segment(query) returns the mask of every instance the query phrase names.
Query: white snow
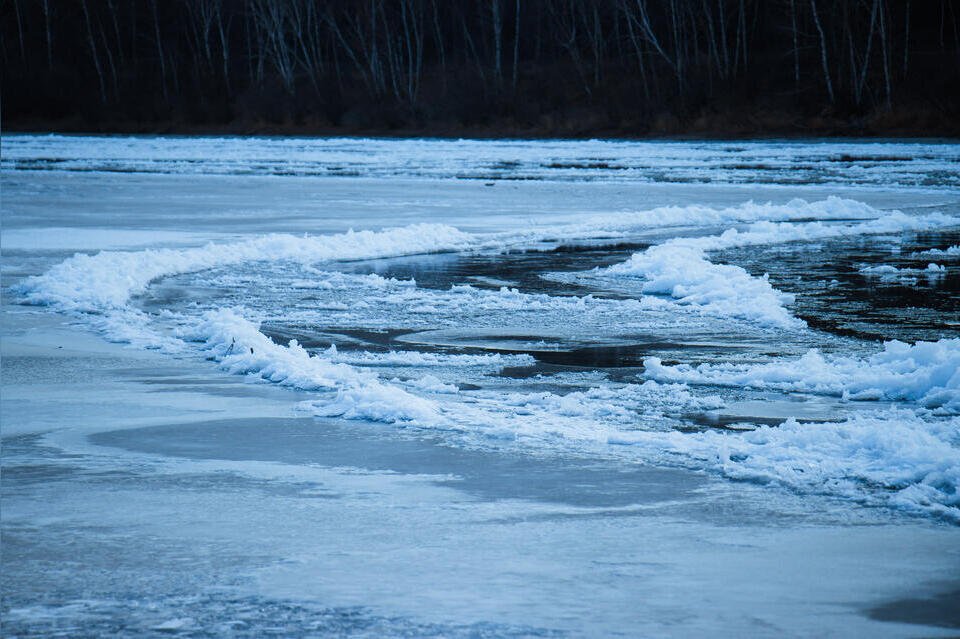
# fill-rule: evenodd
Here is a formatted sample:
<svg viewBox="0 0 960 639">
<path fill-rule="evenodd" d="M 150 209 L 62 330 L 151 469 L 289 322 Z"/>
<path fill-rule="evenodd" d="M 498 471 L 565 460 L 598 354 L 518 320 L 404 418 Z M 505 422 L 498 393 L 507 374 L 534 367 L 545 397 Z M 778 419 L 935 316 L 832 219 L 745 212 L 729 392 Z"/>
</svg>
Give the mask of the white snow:
<svg viewBox="0 0 960 639">
<path fill-rule="evenodd" d="M 866 266 L 859 269 L 859 272 L 870 275 L 877 275 L 881 276 L 888 275 L 896 275 L 902 270 L 891 265 L 877 265 L 875 266 Z"/>
<path fill-rule="evenodd" d="M 914 276 L 921 274 L 929 276 L 942 276 L 947 270 L 945 266 L 934 263 L 929 263 L 924 269 L 912 268 L 899 268 L 892 265 L 886 264 L 871 266 L 864 266 L 859 269 L 859 272 L 868 276 L 879 277 L 883 279 L 893 279 L 897 278 L 906 279 L 915 278 Z"/>
<path fill-rule="evenodd" d="M 895 507 L 914 512 L 935 515 L 960 524 L 960 418 L 926 420 L 911 411 L 892 409 L 887 411 L 853 416 L 845 421 L 832 423 L 800 423 L 791 419 L 777 426 L 763 426 L 753 431 L 737 433 L 710 431 L 695 434 L 643 432 L 624 432 L 610 438 L 611 443 L 638 446 L 668 458 L 672 456 L 682 465 L 712 469 L 734 479 L 783 484 L 799 491 L 839 495 L 864 503 Z"/>
<path fill-rule="evenodd" d="M 375 353 L 363 351 L 339 351 L 335 345 L 331 345 L 324 353 L 324 357 L 330 361 L 362 366 L 442 367 L 488 367 L 498 369 L 508 366 L 522 366 L 531 365 L 536 361 L 530 355 L 482 354 L 476 355 L 452 354 L 412 351 L 391 351 L 384 353 Z"/>
<path fill-rule="evenodd" d="M 931 249 L 915 253 L 914 256 L 919 257 L 953 258 L 957 258 L 960 257 L 960 245 L 954 245 L 944 249 Z"/>
<path fill-rule="evenodd" d="M 52 305 L 67 311 L 97 312 L 124 307 L 130 297 L 143 292 L 152 281 L 165 276 L 254 261 L 292 261 L 307 265 L 322 261 L 377 258 L 477 248 L 505 248 L 518 243 L 543 238 L 544 231 L 507 234 L 483 239 L 444 225 L 418 224 L 376 232 L 366 231 L 316 236 L 269 235 L 233 243 L 209 244 L 203 247 L 180 249 L 150 249 L 134 252 L 104 251 L 94 255 L 78 254 L 41 275 L 27 279 L 17 288 L 26 303 Z M 625 217 L 616 225 L 620 229 L 711 223 L 721 220 L 733 221 L 769 217 L 775 218 L 861 216 L 880 213 L 858 202 L 832 198 L 819 202 L 792 201 L 786 205 L 758 205 L 750 203 L 729 210 L 700 207 L 660 209 Z M 675 241 L 669 246 L 686 246 L 701 251 L 732 246 L 830 236 L 845 230 L 822 224 L 791 225 L 756 222 L 746 234 L 732 229 L 717 238 Z M 929 228 L 957 221 L 939 213 L 916 219 L 897 213 L 864 224 L 859 232 L 878 232 L 908 228 Z M 769 285 L 751 283 L 745 273 L 740 273 L 739 284 L 763 291 L 766 307 L 760 315 L 779 325 L 790 322 L 783 311 L 776 311 L 782 295 L 766 290 Z M 548 231 L 548 237 L 589 237 L 613 225 L 609 219 Z M 692 272 L 707 279 L 692 291 L 691 304 L 705 293 L 701 288 L 719 280 L 702 264 L 692 264 Z M 634 274 L 635 269 L 626 266 L 611 269 L 612 273 Z M 714 293 L 707 302 L 720 306 L 721 297 Z M 720 280 L 733 272 L 726 268 Z"/>
<path fill-rule="evenodd" d="M 796 360 L 780 360 L 761 364 L 705 363 L 695 367 L 685 364 L 673 366 L 664 365 L 658 357 L 644 359 L 645 377 L 661 381 L 821 393 L 858 399 L 909 400 L 944 413 L 960 414 L 960 339 L 942 339 L 936 342 L 918 342 L 912 345 L 897 341 L 884 343 L 884 350 L 865 359 L 840 356 L 824 356 L 814 348 Z"/>
<path fill-rule="evenodd" d="M 221 368 L 231 373 L 252 375 L 272 382 L 306 391 L 336 391 L 335 398 L 314 404 L 315 412 L 322 412 L 317 406 L 323 404 L 322 414 L 341 416 L 348 419 L 367 419 L 392 423 L 404 421 L 423 420 L 434 424 L 439 417 L 439 409 L 431 401 L 412 395 L 397 387 L 380 382 L 374 373 L 359 370 L 346 364 L 333 362 L 319 356 L 312 356 L 293 339 L 286 347 L 276 344 L 258 330 L 257 326 L 233 310 L 223 309 L 204 314 L 200 322 L 184 337 L 198 341 L 202 340 L 204 352 L 218 361 Z"/>
<path fill-rule="evenodd" d="M 853 399 L 882 399 L 911 402 L 942 415 L 960 414 L 960 339 L 910 345 L 890 342 L 882 352 L 864 360 L 810 352 L 799 359 L 755 364 L 665 365 L 655 357 L 645 360 L 647 383 L 602 385 L 572 392 L 459 391 L 456 375 L 534 363 L 530 355 L 476 355 L 395 351 L 380 353 L 329 350 L 312 355 L 295 341 L 280 346 L 260 332 L 258 322 L 268 310 L 263 301 L 272 284 L 269 269 L 252 279 L 234 267 L 255 263 L 292 263 L 298 271 L 288 289 L 275 292 L 281 305 L 291 289 L 327 295 L 304 308 L 278 308 L 276 317 L 320 323 L 324 314 L 377 315 L 433 327 L 456 326 L 467 316 L 495 324 L 508 317 L 520 325 L 564 316 L 643 330 L 683 321 L 683 310 L 745 321 L 800 332 L 805 325 L 787 310 L 793 298 L 738 266 L 711 262 L 708 253 L 727 248 L 865 234 L 931 229 L 960 224 L 960 219 L 937 213 L 916 216 L 881 211 L 855 201 L 832 198 L 816 202 L 796 200 L 781 205 L 748 202 L 733 208 L 669 207 L 591 217 L 573 224 L 476 236 L 438 223 L 320 236 L 269 235 L 190 248 L 78 254 L 17 286 L 22 301 L 81 315 L 111 338 L 182 354 L 182 336 L 226 371 L 312 393 L 298 407 L 315 415 L 385 422 L 518 441 L 536 448 L 632 444 L 635 458 L 713 470 L 738 478 L 779 482 L 799 490 L 833 492 L 859 499 L 956 516 L 956 419 L 929 421 L 918 412 L 901 410 L 824 425 L 787 424 L 743 433 L 682 433 L 671 429 L 680 415 L 720 407 L 723 400 L 688 388 L 684 384 L 709 384 L 825 393 Z M 535 294 L 508 287 L 492 290 L 457 284 L 445 290 L 420 288 L 415 281 L 337 272 L 331 262 L 452 251 L 498 251 L 552 239 L 615 238 L 632 231 L 677 227 L 712 228 L 737 225 L 718 235 L 675 238 L 637 253 L 623 263 L 577 276 L 638 281 L 644 297 L 633 299 Z M 212 269 L 206 284 L 246 291 L 255 283 L 260 306 L 251 312 L 197 305 L 177 316 L 157 314 L 180 331 L 174 335 L 156 331 L 156 321 L 130 302 L 163 277 Z M 425 369 L 431 373 L 398 374 L 397 369 Z"/>
<path fill-rule="evenodd" d="M 429 224 L 415 224 L 409 226 L 376 232 L 364 231 L 322 236 L 267 235 L 236 243 L 212 244 L 197 248 L 179 249 L 152 249 L 136 252 L 102 252 L 95 255 L 78 254 L 39 276 L 29 278 L 18 287 L 27 303 L 52 305 L 67 311 L 96 312 L 124 307 L 131 296 L 143 292 L 152 281 L 165 276 L 252 261 L 292 261 L 308 264 L 329 260 L 362 259 L 455 250 L 469 248 L 474 242 L 473 237 L 449 226 Z"/>
<path fill-rule="evenodd" d="M 644 293 L 671 295 L 679 304 L 705 307 L 718 314 L 743 317 L 779 327 L 799 327 L 805 324 L 792 316 L 785 307 L 794 301 L 793 296 L 776 290 L 769 282 L 767 276 L 754 277 L 739 266 L 712 263 L 706 258 L 703 249 L 677 242 L 670 242 L 636 254 L 627 262 L 609 268 L 604 274 L 645 278 L 641 288 Z"/>
<path fill-rule="evenodd" d="M 921 217 L 908 216 L 900 212 L 893 212 L 869 221 L 856 224 L 832 224 L 817 222 L 795 224 L 764 221 L 752 224 L 744 231 L 730 229 L 719 235 L 695 238 L 677 238 L 635 254 L 626 262 L 593 272 L 587 276 L 638 278 L 642 280 L 641 292 L 670 295 L 680 304 L 703 307 L 719 314 L 745 318 L 778 327 L 803 327 L 804 323 L 791 315 L 785 307 L 793 302 L 793 296 L 777 290 L 769 283 L 766 273 L 761 277 L 753 277 L 740 266 L 711 263 L 706 256 L 707 252 L 727 248 L 854 235 L 886 233 L 907 230 L 921 230 L 960 224 L 960 218 L 936 213 Z M 846 201 L 836 200 L 832 204 L 846 206 Z"/>
</svg>

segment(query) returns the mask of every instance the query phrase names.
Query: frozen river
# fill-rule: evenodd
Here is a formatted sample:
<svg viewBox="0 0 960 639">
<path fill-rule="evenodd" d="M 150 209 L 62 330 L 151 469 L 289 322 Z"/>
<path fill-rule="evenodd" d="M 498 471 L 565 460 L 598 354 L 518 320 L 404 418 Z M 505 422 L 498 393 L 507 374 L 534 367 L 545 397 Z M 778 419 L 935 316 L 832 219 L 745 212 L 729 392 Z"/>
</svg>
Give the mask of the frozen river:
<svg viewBox="0 0 960 639">
<path fill-rule="evenodd" d="M 960 145 L 944 142 L 740 142 L 498 141 L 14 136 L 3 137 L 2 581 L 4 635 L 15 636 L 656 636 L 952 636 L 960 624 Z"/>
</svg>

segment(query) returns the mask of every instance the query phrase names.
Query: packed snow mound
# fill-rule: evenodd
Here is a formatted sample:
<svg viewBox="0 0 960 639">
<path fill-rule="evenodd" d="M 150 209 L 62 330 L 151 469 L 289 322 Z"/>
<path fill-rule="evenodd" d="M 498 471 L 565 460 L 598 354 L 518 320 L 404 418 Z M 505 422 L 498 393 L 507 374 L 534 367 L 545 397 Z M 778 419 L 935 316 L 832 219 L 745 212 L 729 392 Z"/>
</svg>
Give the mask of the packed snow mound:
<svg viewBox="0 0 960 639">
<path fill-rule="evenodd" d="M 99 312 L 124 307 L 131 296 L 144 292 L 151 282 L 161 277 L 253 261 L 290 261 L 308 264 L 329 260 L 368 259 L 467 249 L 475 243 L 475 237 L 449 226 L 432 224 L 417 224 L 380 231 L 364 231 L 322 236 L 296 236 L 284 234 L 272 234 L 234 243 L 214 244 L 189 249 L 154 249 L 132 252 L 101 252 L 95 255 L 79 254 L 55 266 L 46 273 L 26 279 L 18 288 L 25 303 L 54 306 L 66 311 Z"/>
<path fill-rule="evenodd" d="M 145 291 L 150 283 L 162 277 L 255 261 L 288 261 L 309 264 L 325 261 L 378 258 L 473 249 L 501 249 L 520 243 L 544 240 L 612 236 L 635 230 L 683 225 L 706 225 L 755 222 L 748 233 L 727 232 L 718 237 L 684 241 L 685 245 L 706 251 L 735 245 L 784 241 L 824 236 L 823 227 L 835 232 L 838 227 L 821 223 L 797 224 L 769 220 L 876 218 L 865 224 L 874 233 L 907 228 L 926 228 L 943 224 L 947 218 L 958 224 L 960 220 L 936 214 L 917 219 L 899 213 L 886 216 L 865 204 L 850 200 L 831 198 L 817 202 L 795 200 L 783 205 L 747 203 L 722 210 L 698 206 L 661 208 L 640 212 L 628 212 L 596 217 L 586 223 L 490 236 L 481 238 L 442 224 L 418 224 L 379 231 L 364 231 L 318 236 L 268 235 L 231 243 L 212 243 L 202 247 L 179 249 L 150 249 L 139 251 L 104 251 L 93 255 L 77 254 L 40 275 L 28 278 L 15 288 L 24 303 L 55 306 L 61 310 L 98 313 L 124 307 L 130 298 Z M 782 322 L 783 313 L 775 313 L 774 323 Z"/>
<path fill-rule="evenodd" d="M 960 245 L 954 245 L 944 249 L 930 249 L 912 254 L 917 257 L 948 258 L 946 259 L 956 258 L 960 258 Z"/>
<path fill-rule="evenodd" d="M 258 327 L 230 308 L 205 313 L 195 326 L 184 332 L 184 339 L 202 342 L 203 351 L 218 362 L 222 369 L 234 374 L 247 374 L 285 386 L 308 391 L 336 391 L 335 398 L 314 401 L 314 413 L 353 419 L 366 419 L 391 423 L 400 422 L 425 422 L 433 424 L 441 419 L 438 407 L 432 402 L 380 381 L 374 373 L 357 369 L 347 364 L 334 362 L 320 356 L 312 356 L 293 339 L 288 346 L 278 345 L 259 331 Z"/>
<path fill-rule="evenodd" d="M 862 400 L 908 400 L 945 414 L 960 414 L 960 339 L 943 339 L 936 342 L 918 342 L 912 345 L 897 341 L 886 342 L 883 351 L 864 359 L 839 356 L 826 357 L 816 350 L 811 350 L 798 359 L 750 365 L 728 363 L 668 366 L 655 356 L 644 360 L 646 378 L 667 382 L 762 388 L 827 394 Z"/>
<path fill-rule="evenodd" d="M 739 266 L 711 263 L 700 248 L 668 242 L 634 255 L 627 263 L 610 267 L 606 273 L 627 276 L 639 275 L 645 278 L 641 288 L 643 293 L 665 294 L 674 298 L 680 304 L 704 307 L 719 314 L 740 317 L 779 327 L 798 327 L 806 324 L 791 315 L 785 307 L 794 301 L 794 296 L 777 290 L 770 283 L 767 276 L 756 278 Z"/>
<path fill-rule="evenodd" d="M 778 327 L 788 328 L 805 326 L 804 322 L 792 316 L 786 307 L 794 301 L 794 296 L 776 289 L 769 283 L 767 273 L 758 279 L 739 266 L 712 263 L 707 256 L 707 252 L 737 247 L 821 239 L 849 235 L 875 234 L 935 228 L 960 224 L 960 218 L 937 213 L 921 217 L 908 216 L 900 212 L 894 212 L 869 221 L 855 224 L 840 224 L 820 222 L 799 223 L 763 221 L 752 224 L 746 230 L 730 229 L 719 235 L 693 238 L 676 238 L 637 253 L 625 262 L 592 272 L 597 277 L 642 278 L 641 292 L 669 295 L 679 304 L 697 306 L 718 314 L 743 318 Z M 830 204 L 829 200 L 816 204 Z"/>
<path fill-rule="evenodd" d="M 750 201 L 736 207 L 716 209 L 702 206 L 669 207 L 590 218 L 586 223 L 481 238 L 442 224 L 418 224 L 379 231 L 364 231 L 318 236 L 268 235 L 236 242 L 181 249 L 149 249 L 141 251 L 104 251 L 93 255 L 78 254 L 38 276 L 28 278 L 16 288 L 24 303 L 55 306 L 63 310 L 96 313 L 124 308 L 131 296 L 144 292 L 152 281 L 167 276 L 255 261 L 287 261 L 311 264 L 324 261 L 377 258 L 472 249 L 500 249 L 523 242 L 617 235 L 633 230 L 688 225 L 695 226 L 755 222 L 750 233 L 737 235 L 735 231 L 722 234 L 720 244 L 707 242 L 704 237 L 686 246 L 709 250 L 746 242 L 799 240 L 798 230 L 812 225 L 775 224 L 769 220 L 878 218 L 882 213 L 858 201 L 830 198 L 816 202 L 795 199 L 785 204 L 758 204 Z M 718 292 L 708 296 L 693 283 L 686 286 L 689 304 L 701 300 L 723 305 Z M 763 285 L 749 284 L 769 304 L 788 299 Z M 785 312 L 763 309 L 758 316 L 778 325 L 790 321 Z M 732 271 L 708 276 L 702 287 L 730 276 Z M 917 219 L 902 215 L 901 226 L 917 225 Z M 746 272 L 736 274 L 741 284 L 748 285 Z M 703 271 L 704 264 L 694 264 L 693 271 Z M 790 228 L 791 232 L 776 238 Z"/>
</svg>

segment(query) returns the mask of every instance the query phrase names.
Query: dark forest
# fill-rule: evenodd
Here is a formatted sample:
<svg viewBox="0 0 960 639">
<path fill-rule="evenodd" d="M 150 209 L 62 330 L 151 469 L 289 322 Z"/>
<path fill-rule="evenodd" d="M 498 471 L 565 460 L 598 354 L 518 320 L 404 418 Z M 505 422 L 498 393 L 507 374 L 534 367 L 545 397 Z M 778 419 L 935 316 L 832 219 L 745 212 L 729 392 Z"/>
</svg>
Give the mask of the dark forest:
<svg viewBox="0 0 960 639">
<path fill-rule="evenodd" d="M 830 135 L 958 135 L 960 124 L 960 1 L 944 0 L 485 0 L 2 0 L 3 123 L 6 130 L 419 134 L 442 135 Z"/>
</svg>

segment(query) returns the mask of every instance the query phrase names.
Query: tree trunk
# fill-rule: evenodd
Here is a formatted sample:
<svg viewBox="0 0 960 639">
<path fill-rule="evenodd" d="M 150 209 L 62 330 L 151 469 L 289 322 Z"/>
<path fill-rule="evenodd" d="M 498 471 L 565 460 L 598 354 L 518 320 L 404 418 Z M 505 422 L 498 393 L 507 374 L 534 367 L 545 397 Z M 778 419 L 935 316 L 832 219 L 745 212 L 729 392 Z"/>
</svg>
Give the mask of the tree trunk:
<svg viewBox="0 0 960 639">
<path fill-rule="evenodd" d="M 53 67 L 52 60 L 52 39 L 51 18 L 49 4 L 49 0 L 43 0 L 42 4 L 44 16 L 46 41 L 46 47 L 48 70 L 52 71 Z"/>
<path fill-rule="evenodd" d="M 88 42 L 93 60 L 99 83 L 101 101 L 104 105 L 107 101 L 106 86 L 95 42 L 95 38 L 93 33 L 88 6 L 86 0 L 81 0 L 81 5 L 83 10 L 88 37 Z"/>
<path fill-rule="evenodd" d="M 161 73 L 160 82 L 165 103 L 169 103 L 169 99 L 167 91 L 166 76 L 165 59 L 160 31 L 159 20 L 156 0 L 151 0 L 151 4 L 154 20 L 154 31 Z"/>
<path fill-rule="evenodd" d="M 516 89 L 518 74 L 519 48 L 520 36 L 521 0 L 515 0 L 514 42 L 512 66 L 511 86 L 515 92 Z"/>
<path fill-rule="evenodd" d="M 27 57 L 26 59 L 22 19 L 19 4 L 19 0 L 13 0 L 16 19 L 19 47 L 22 61 L 26 64 Z"/>
<path fill-rule="evenodd" d="M 816 0 L 810 0 L 814 22 L 818 32 L 820 41 L 821 61 L 830 104 L 835 104 L 834 92 L 830 76 L 827 53 L 827 47 L 826 38 L 817 11 Z"/>
<path fill-rule="evenodd" d="M 792 31 L 793 54 L 794 68 L 794 89 L 795 93 L 799 93 L 800 85 L 800 73 L 799 50 L 795 0 L 790 0 L 791 21 Z"/>
<path fill-rule="evenodd" d="M 902 68 L 902 76 L 907 77 L 910 45 L 910 24 L 911 4 L 910 0 L 907 0 L 905 8 L 904 27 L 904 50 Z"/>
<path fill-rule="evenodd" d="M 500 0 L 491 0 L 492 21 L 494 46 L 494 73 L 495 81 L 498 87 L 502 84 L 502 20 L 500 8 Z"/>
</svg>

